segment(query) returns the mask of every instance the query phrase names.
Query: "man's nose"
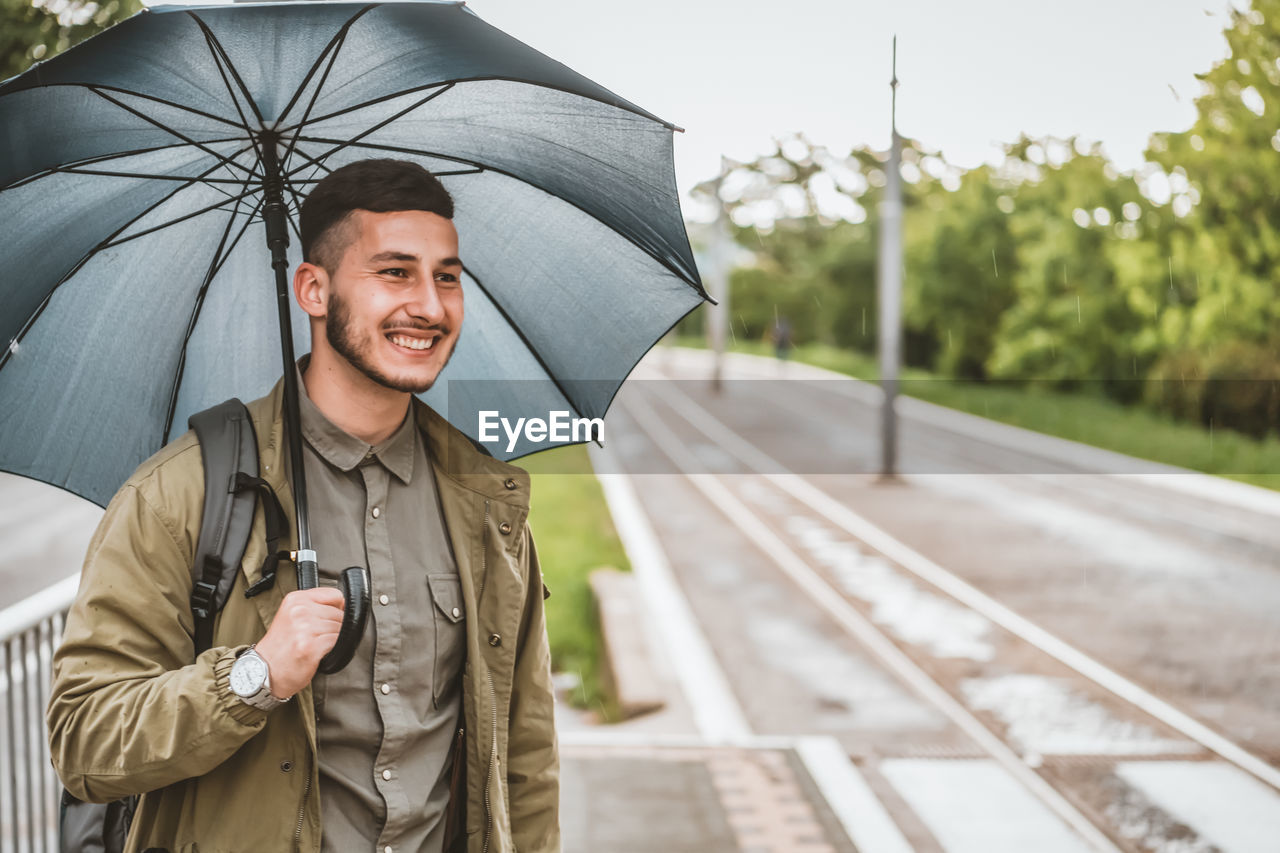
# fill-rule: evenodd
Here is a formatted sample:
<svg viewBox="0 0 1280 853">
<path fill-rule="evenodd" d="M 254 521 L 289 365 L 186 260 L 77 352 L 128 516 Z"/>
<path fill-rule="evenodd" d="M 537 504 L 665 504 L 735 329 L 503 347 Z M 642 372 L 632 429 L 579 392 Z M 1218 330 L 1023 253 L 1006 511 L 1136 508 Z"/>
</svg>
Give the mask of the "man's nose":
<svg viewBox="0 0 1280 853">
<path fill-rule="evenodd" d="M 404 307 L 413 316 L 421 318 L 432 324 L 436 324 L 444 321 L 445 311 L 434 281 L 428 280 L 421 283 L 413 289 L 410 303 Z"/>
</svg>

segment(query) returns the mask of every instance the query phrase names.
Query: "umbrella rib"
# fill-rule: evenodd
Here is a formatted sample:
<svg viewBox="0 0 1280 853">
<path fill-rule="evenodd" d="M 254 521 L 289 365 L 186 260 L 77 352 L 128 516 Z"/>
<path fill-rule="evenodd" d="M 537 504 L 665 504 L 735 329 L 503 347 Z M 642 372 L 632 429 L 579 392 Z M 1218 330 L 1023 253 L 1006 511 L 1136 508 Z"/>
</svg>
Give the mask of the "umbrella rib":
<svg viewBox="0 0 1280 853">
<path fill-rule="evenodd" d="M 324 77 L 317 86 L 299 127 L 306 123 L 306 119 L 314 105 L 328 75 L 336 61 L 337 56 L 351 28 L 357 20 L 375 7 L 370 5 L 364 7 L 346 21 L 326 46 L 325 50 L 320 53 L 285 107 L 279 114 L 283 118 L 289 114 L 328 53 L 332 50 L 329 64 L 324 73 Z M 289 147 L 290 152 L 294 146 L 292 142 Z"/>
<path fill-rule="evenodd" d="M 192 15 L 201 27 L 208 48 L 229 96 L 230 97 L 240 119 L 241 126 L 252 138 L 253 132 L 241 106 L 240 101 L 228 78 L 221 56 L 216 48 L 209 32 L 200 19 Z"/>
<path fill-rule="evenodd" d="M 252 178 L 260 177 L 251 169 L 221 155 L 204 145 L 163 124 L 128 105 L 104 93 L 104 91 L 94 86 L 88 86 L 91 91 L 108 101 L 173 135 L 187 144 L 193 146 L 220 161 L 221 165 L 234 166 L 246 172 Z"/>
<path fill-rule="evenodd" d="M 69 165 L 63 165 L 48 167 L 30 175 L 19 179 L 5 186 L 0 188 L 0 192 L 16 188 L 56 173 L 71 171 L 86 165 L 91 165 L 111 160 L 185 146 L 186 143 L 175 143 L 167 145 L 150 147 L 94 156 L 77 161 Z M 242 137 L 238 136 L 205 141 L 209 144 L 239 141 Z M 132 176 L 138 173 L 125 173 Z"/>
<path fill-rule="evenodd" d="M 312 94 L 302 118 L 288 144 L 284 154 L 279 160 L 283 163 L 287 163 L 295 148 L 303 126 L 306 122 L 333 67 L 342 46 L 345 42 L 346 28 L 344 27 L 340 34 L 325 50 L 332 48 L 329 61 L 323 73 Z M 317 67 L 320 60 L 318 58 L 317 65 L 313 67 L 302 84 L 295 93 L 288 106 L 282 115 L 286 115 L 291 108 Z"/>
<path fill-rule="evenodd" d="M 404 115 L 416 109 L 447 91 L 454 84 L 450 83 L 449 85 L 421 99 L 408 107 L 365 129 L 350 140 L 344 141 L 339 140 L 336 146 L 313 160 L 316 164 L 344 148 L 354 144 L 364 137 L 373 133 Z M 323 141 L 312 138 L 304 138 L 308 141 Z"/>
<path fill-rule="evenodd" d="M 240 210 L 240 201 L 238 200 L 228 219 L 200 286 L 179 353 L 179 361 L 175 372 L 168 403 L 166 419 L 161 437 L 161 444 L 168 442 L 176 409 L 178 394 L 185 369 L 188 345 L 199 318 L 207 291 L 221 266 L 219 262 L 225 246 L 227 257 L 247 230 L 251 215 L 228 248 L 226 240 L 233 227 Z"/>
<path fill-rule="evenodd" d="M 439 88 L 438 95 L 450 88 L 460 80 L 446 80 L 401 90 L 348 106 L 330 113 L 299 122 L 298 128 L 305 124 L 313 124 L 324 121 L 388 101 L 428 89 Z"/>
<path fill-rule="evenodd" d="M 561 92 L 621 110 L 661 125 L 667 129 L 676 132 L 686 132 L 683 128 L 647 113 L 637 107 L 629 107 L 563 87 L 550 84 L 540 81 L 511 77 L 489 76 L 479 76 L 438 81 L 388 94 L 311 119 L 311 123 L 319 122 L 386 101 L 432 87 L 471 82 L 512 82 Z"/>
<path fill-rule="evenodd" d="M 229 178 L 201 178 L 179 175 L 170 175 L 136 172 L 122 172 L 103 170 L 90 170 L 77 167 L 54 167 L 49 170 L 50 173 L 60 173 L 80 175 L 144 178 L 154 180 L 183 181 L 195 182 L 208 185 L 219 184 L 233 184 L 243 186 L 245 182 L 239 179 Z"/>
<path fill-rule="evenodd" d="M 111 240 L 149 213 L 195 182 L 178 187 L 141 211 L 94 247 L 86 252 L 52 287 L 36 309 L 0 355 L 0 370 L 7 364 L 15 350 L 13 345 L 20 342 L 46 308 L 55 292 L 78 271 L 99 251 L 109 246 Z M 215 164 L 205 174 L 220 168 Z M 237 155 L 249 150 L 244 147 Z"/>
<path fill-rule="evenodd" d="M 293 199 L 297 209 L 298 217 L 300 220 L 302 201 L 293 187 L 286 181 L 283 185 Z M 294 221 L 294 217 L 285 216 L 285 219 L 289 224 L 297 238 L 300 251 L 302 247 L 302 237 L 298 226 Z"/>
<path fill-rule="evenodd" d="M 515 323 L 504 307 L 500 304 L 494 295 L 474 273 L 471 269 L 464 265 L 463 269 L 466 274 L 470 276 L 504 320 L 519 338 L 544 372 L 574 410 L 574 414 L 580 415 L 584 412 L 558 378 L 545 362 L 539 353 L 528 339 L 519 325 Z"/>
<path fill-rule="evenodd" d="M 230 202 L 237 202 L 260 191 L 255 188 L 233 196 L 229 196 L 225 199 L 205 207 L 160 224 L 148 229 L 141 231 L 99 247 L 99 249 L 112 248 L 123 244 L 211 211 L 223 208 Z"/>
<path fill-rule="evenodd" d="M 194 20 L 201 29 L 215 54 L 215 60 L 219 53 L 222 58 L 248 104 L 261 126 L 265 126 L 265 121 L 255 101 L 223 47 L 206 23 L 191 10 L 186 13 Z M 237 101 L 237 110 L 239 106 Z"/>
<path fill-rule="evenodd" d="M 154 95 L 113 86 L 94 83 L 89 83 L 69 82 L 71 83 L 50 83 L 48 87 L 58 86 L 84 88 L 97 92 L 102 91 L 110 91 L 151 101 L 185 112 L 205 118 L 240 129 L 241 125 L 230 119 L 189 106 L 165 99 Z"/>
<path fill-rule="evenodd" d="M 464 158 L 435 152 L 376 143 L 360 142 L 353 140 L 348 145 L 356 147 L 387 151 L 449 160 L 474 166 L 481 172 L 494 172 L 524 183 L 552 196 L 577 209 L 628 241 L 704 297 L 708 296 L 704 289 L 679 270 L 667 260 L 656 255 L 631 236 L 600 220 L 577 204 L 506 170 Z M 323 138 L 303 137 L 303 141 L 329 144 L 342 141 Z"/>
</svg>

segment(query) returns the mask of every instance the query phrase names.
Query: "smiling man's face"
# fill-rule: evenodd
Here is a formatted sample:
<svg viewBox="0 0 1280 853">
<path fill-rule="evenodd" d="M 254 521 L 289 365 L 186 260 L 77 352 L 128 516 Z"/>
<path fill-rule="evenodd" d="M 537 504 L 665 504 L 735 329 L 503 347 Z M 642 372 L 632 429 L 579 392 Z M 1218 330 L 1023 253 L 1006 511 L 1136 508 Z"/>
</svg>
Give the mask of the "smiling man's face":
<svg viewBox="0 0 1280 853">
<path fill-rule="evenodd" d="M 396 391 L 419 393 L 428 390 L 453 353 L 463 319 L 463 299 L 457 233 L 452 221 L 437 214 L 418 210 L 380 213 L 358 210 L 338 226 L 350 238 L 338 267 L 329 276 L 328 308 L 324 320 L 326 338 L 331 348 L 372 381 Z"/>
</svg>

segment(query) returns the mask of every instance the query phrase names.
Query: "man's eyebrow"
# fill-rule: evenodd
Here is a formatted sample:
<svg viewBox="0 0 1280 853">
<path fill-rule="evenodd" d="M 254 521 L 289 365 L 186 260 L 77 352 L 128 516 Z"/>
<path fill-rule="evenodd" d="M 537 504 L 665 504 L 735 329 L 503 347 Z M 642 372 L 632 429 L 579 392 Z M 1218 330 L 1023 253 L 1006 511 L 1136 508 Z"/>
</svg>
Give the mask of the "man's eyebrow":
<svg viewBox="0 0 1280 853">
<path fill-rule="evenodd" d="M 461 261 L 458 257 L 448 257 L 443 259 L 439 262 L 439 266 L 444 267 L 449 267 L 453 266 L 462 267 L 463 265 Z"/>
<path fill-rule="evenodd" d="M 368 263 L 378 263 L 388 261 L 409 261 L 416 262 L 420 260 L 418 256 L 410 253 L 394 250 L 390 250 L 376 254 L 368 259 Z"/>
</svg>

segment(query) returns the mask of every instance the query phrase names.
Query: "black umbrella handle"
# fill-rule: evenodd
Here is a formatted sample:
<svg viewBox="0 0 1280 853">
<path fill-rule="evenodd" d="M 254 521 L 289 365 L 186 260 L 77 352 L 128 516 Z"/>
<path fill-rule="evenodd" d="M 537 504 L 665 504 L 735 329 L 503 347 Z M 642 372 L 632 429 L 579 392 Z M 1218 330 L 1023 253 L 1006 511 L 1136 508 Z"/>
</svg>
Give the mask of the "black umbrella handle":
<svg viewBox="0 0 1280 853">
<path fill-rule="evenodd" d="M 318 668 L 321 673 L 332 674 L 341 670 L 350 662 L 364 634 L 370 610 L 370 584 L 367 571 L 361 567 L 349 567 L 342 573 L 341 580 L 345 602 L 342 625 L 335 645 L 321 661 Z M 298 551 L 297 570 L 298 589 L 313 589 L 319 587 L 319 574 L 314 551 Z"/>
<path fill-rule="evenodd" d="M 332 675 L 344 668 L 351 660 L 364 633 L 370 610 L 370 595 L 368 574 L 363 567 L 350 567 L 343 571 L 342 580 L 345 604 L 343 621 L 338 638 L 333 648 L 319 663 L 319 672 Z"/>
</svg>

